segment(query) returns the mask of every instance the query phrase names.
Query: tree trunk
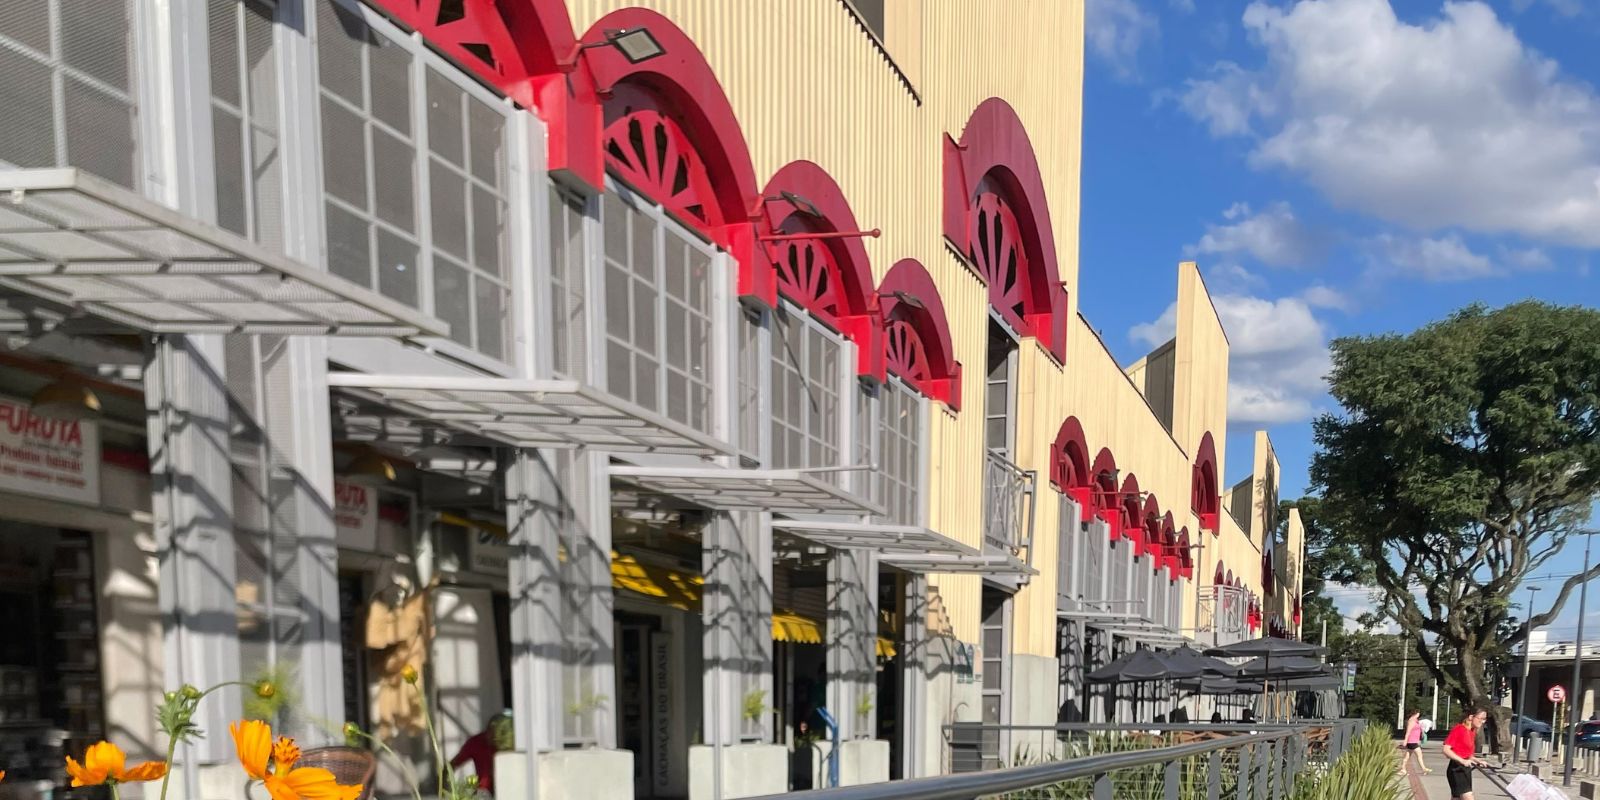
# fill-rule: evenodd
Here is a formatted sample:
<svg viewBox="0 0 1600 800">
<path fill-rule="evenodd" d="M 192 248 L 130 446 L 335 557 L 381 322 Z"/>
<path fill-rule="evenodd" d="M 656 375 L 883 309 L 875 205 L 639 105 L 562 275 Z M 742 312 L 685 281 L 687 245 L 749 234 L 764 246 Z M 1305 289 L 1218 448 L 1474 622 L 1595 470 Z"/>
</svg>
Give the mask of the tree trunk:
<svg viewBox="0 0 1600 800">
<path fill-rule="evenodd" d="M 1476 653 L 1463 648 L 1459 653 L 1459 676 L 1463 689 L 1459 696 L 1463 703 L 1463 715 L 1470 710 L 1479 710 L 1487 712 L 1485 739 L 1491 753 L 1498 754 L 1508 751 L 1511 743 L 1509 720 L 1510 712 L 1491 701 L 1485 685 L 1485 676 L 1482 658 Z M 1459 720 L 1449 720 L 1451 724 Z"/>
</svg>

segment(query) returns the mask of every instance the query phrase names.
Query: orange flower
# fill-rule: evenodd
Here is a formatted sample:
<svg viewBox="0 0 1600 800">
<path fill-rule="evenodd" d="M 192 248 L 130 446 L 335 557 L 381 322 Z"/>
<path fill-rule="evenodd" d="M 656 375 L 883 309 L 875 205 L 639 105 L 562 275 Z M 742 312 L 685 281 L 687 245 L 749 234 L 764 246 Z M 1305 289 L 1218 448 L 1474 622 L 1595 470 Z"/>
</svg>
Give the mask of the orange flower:
<svg viewBox="0 0 1600 800">
<path fill-rule="evenodd" d="M 330 770 L 313 767 L 298 768 L 294 766 L 300 756 L 300 750 L 291 737 L 281 737 L 274 743 L 269 725 L 256 719 L 233 724 L 230 728 L 241 765 L 250 777 L 262 782 L 273 800 L 356 800 L 362 792 L 362 785 L 339 785 Z"/>
<path fill-rule="evenodd" d="M 87 748 L 82 765 L 71 757 L 66 757 L 66 769 L 72 777 L 72 787 L 79 787 L 113 783 L 140 782 L 158 780 L 167 773 L 167 763 L 154 761 L 145 762 L 131 769 L 125 769 L 125 754 L 115 745 L 104 740 Z"/>
</svg>

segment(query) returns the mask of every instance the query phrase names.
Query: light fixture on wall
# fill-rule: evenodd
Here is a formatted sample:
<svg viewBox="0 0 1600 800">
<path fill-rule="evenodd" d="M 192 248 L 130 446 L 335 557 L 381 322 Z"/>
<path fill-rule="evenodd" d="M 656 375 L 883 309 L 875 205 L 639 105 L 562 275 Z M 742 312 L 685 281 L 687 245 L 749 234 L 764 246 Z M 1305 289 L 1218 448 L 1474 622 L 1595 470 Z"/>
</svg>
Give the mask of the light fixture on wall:
<svg viewBox="0 0 1600 800">
<path fill-rule="evenodd" d="M 368 451 L 357 456 L 348 464 L 343 472 L 343 479 L 352 484 L 373 487 L 382 486 L 394 483 L 397 478 L 397 472 L 392 462 L 377 452 Z"/>
<path fill-rule="evenodd" d="M 104 412 L 98 396 L 91 388 L 69 377 L 64 377 L 51 382 L 35 392 L 30 401 L 31 413 L 40 417 L 64 420 L 77 420 L 98 418 Z"/>
<path fill-rule="evenodd" d="M 922 300 L 915 295 L 903 290 L 896 290 L 888 292 L 880 292 L 878 296 L 881 298 L 891 298 L 912 308 L 920 310 L 924 310 L 926 307 Z"/>
<path fill-rule="evenodd" d="M 583 52 L 590 49 L 602 47 L 613 47 L 631 64 L 639 64 L 665 54 L 665 48 L 646 27 L 606 30 L 602 41 L 577 44 L 568 56 L 560 60 L 557 66 L 564 72 L 570 72 L 575 68 Z"/>
</svg>

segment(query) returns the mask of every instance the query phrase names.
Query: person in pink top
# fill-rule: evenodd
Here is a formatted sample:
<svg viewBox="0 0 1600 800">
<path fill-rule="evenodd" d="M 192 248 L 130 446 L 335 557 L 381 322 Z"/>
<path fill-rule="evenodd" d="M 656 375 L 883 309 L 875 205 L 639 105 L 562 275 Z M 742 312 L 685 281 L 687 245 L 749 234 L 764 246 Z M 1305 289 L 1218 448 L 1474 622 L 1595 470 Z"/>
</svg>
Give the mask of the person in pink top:
<svg viewBox="0 0 1600 800">
<path fill-rule="evenodd" d="M 1404 747 L 1407 752 L 1406 757 L 1402 764 L 1403 771 L 1406 763 L 1414 760 L 1419 770 L 1424 774 L 1431 774 L 1432 770 L 1426 767 L 1422 757 L 1421 744 L 1424 734 L 1420 716 L 1420 710 L 1412 710 L 1406 720 L 1405 730 Z"/>
</svg>

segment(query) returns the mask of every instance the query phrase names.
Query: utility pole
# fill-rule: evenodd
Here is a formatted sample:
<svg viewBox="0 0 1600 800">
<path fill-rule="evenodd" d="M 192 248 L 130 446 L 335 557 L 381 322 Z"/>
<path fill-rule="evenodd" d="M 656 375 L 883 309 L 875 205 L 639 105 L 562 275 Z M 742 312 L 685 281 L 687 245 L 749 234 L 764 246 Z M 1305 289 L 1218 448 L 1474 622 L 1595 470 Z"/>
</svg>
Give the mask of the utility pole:
<svg viewBox="0 0 1600 800">
<path fill-rule="evenodd" d="M 1433 681 L 1433 690 L 1432 705 L 1430 714 L 1430 718 L 1434 720 L 1436 725 L 1439 723 L 1438 716 L 1438 710 L 1439 688 L 1437 680 Z"/>
<path fill-rule="evenodd" d="M 1587 578 L 1580 585 L 1580 602 L 1573 661 L 1572 684 L 1568 691 L 1568 702 L 1574 710 L 1571 721 L 1575 721 L 1577 714 L 1581 713 L 1582 683 L 1582 654 L 1584 643 L 1584 617 L 1586 613 Z M 1563 786 L 1571 786 L 1574 767 L 1574 756 L 1576 725 L 1569 724 L 1566 736 Z M 1585 574 L 1590 570 L 1590 548 L 1595 530 L 1583 531 L 1585 538 L 1585 548 L 1583 572 Z"/>
<path fill-rule="evenodd" d="M 1407 680 L 1408 652 L 1406 648 L 1407 643 L 1403 632 L 1399 637 L 1402 653 L 1402 669 L 1399 690 L 1397 718 L 1396 728 L 1404 733 L 1405 723 L 1405 705 Z"/>
<path fill-rule="evenodd" d="M 1541 589 L 1536 585 L 1529 585 L 1529 599 L 1527 609 L 1527 617 L 1530 621 L 1524 645 L 1524 653 L 1521 677 L 1515 702 L 1516 726 L 1521 728 L 1521 716 L 1523 715 L 1530 671 L 1531 642 L 1533 631 L 1531 620 L 1534 613 L 1534 594 Z M 1522 736 L 1513 730 L 1513 743 L 1512 764 L 1516 764 Z"/>
</svg>

